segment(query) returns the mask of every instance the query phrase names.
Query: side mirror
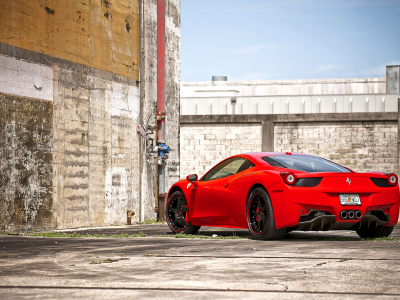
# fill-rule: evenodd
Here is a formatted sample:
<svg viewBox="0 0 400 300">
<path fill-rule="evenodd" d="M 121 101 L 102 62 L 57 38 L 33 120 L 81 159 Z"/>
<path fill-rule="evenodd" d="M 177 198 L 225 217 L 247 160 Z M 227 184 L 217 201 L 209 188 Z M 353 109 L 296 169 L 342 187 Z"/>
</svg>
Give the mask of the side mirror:
<svg viewBox="0 0 400 300">
<path fill-rule="evenodd" d="M 186 177 L 186 179 L 190 182 L 192 182 L 194 186 L 197 186 L 198 178 L 197 174 L 192 174 Z"/>
</svg>

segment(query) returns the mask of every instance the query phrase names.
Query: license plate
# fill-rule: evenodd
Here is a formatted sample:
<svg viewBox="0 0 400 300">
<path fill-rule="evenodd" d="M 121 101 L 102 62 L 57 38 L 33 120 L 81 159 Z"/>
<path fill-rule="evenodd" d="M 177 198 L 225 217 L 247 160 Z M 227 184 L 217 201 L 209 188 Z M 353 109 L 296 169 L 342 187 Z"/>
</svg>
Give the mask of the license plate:
<svg viewBox="0 0 400 300">
<path fill-rule="evenodd" d="M 339 194 L 340 201 L 341 205 L 361 205 L 361 200 L 359 194 Z"/>
</svg>

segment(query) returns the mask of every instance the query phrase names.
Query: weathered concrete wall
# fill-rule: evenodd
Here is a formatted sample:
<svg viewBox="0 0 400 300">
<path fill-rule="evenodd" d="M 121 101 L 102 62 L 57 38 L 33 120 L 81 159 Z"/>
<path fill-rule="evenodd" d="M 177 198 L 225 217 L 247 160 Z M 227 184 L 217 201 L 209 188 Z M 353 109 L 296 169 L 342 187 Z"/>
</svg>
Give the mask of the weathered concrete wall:
<svg viewBox="0 0 400 300">
<path fill-rule="evenodd" d="M 127 77 L 138 78 L 139 50 L 138 44 L 139 40 L 139 0 L 69 0 L 65 1 L 51 0 L 46 1 L 38 0 L 7 0 L 0 2 L 0 41 L 9 45 L 49 55 L 77 63 L 123 75 Z"/>
<path fill-rule="evenodd" d="M 185 178 L 190 174 L 197 174 L 201 176 L 213 166 L 220 161 L 232 155 L 249 152 L 257 152 L 261 151 L 261 124 L 247 123 L 238 123 L 236 124 L 181 124 L 180 140 L 181 162 L 181 179 Z"/>
<path fill-rule="evenodd" d="M 180 112 L 179 108 L 180 92 L 180 0 L 170 0 L 166 2 L 166 73 L 165 92 L 167 120 L 166 123 L 166 142 L 171 147 L 172 151 L 169 155 L 166 168 L 166 193 L 172 184 L 179 180 L 180 168 L 179 151 L 179 124 Z M 140 122 L 145 125 L 149 118 L 157 100 L 157 0 L 143 0 L 143 18 L 141 26 L 142 30 L 141 41 L 141 52 L 142 56 L 141 67 L 141 103 Z M 144 152 L 144 138 L 141 138 L 141 164 L 140 168 L 141 176 L 141 204 L 140 219 L 154 218 L 156 215 L 154 211 L 156 200 L 156 195 L 155 178 L 154 174 L 155 167 L 153 158 L 147 161 L 143 154 Z M 148 135 L 151 137 L 155 140 L 155 135 Z"/>
<path fill-rule="evenodd" d="M 139 112 L 138 88 L 127 83 L 111 81 L 106 79 L 59 69 L 56 78 L 56 96 L 54 102 L 55 113 L 54 124 L 54 187 L 57 206 L 57 226 L 63 228 L 86 226 L 96 226 L 118 224 L 126 224 L 126 210 L 139 211 L 139 141 L 135 130 L 137 123 Z"/>
<path fill-rule="evenodd" d="M 173 184 L 180 179 L 180 141 L 179 137 L 180 129 L 179 130 L 180 124 L 179 120 L 180 116 L 180 71 L 181 67 L 180 50 L 180 30 L 181 26 L 180 17 L 180 0 L 170 0 L 166 2 L 166 93 L 165 97 L 166 101 L 166 111 L 167 115 L 166 132 L 167 143 L 171 148 L 172 150 L 167 161 L 166 172 L 166 193 L 172 185 Z"/>
<path fill-rule="evenodd" d="M 119 75 L 90 68 L 63 60 L 2 44 L 0 57 L 8 69 L 19 75 L 8 82 L 21 87 L 7 90 L 10 92 L 31 94 L 47 99 L 51 94 L 53 102 L 49 102 L 52 108 L 51 119 L 47 124 L 51 130 L 51 151 L 52 159 L 49 165 L 54 176 L 51 180 L 53 198 L 49 210 L 52 214 L 52 219 L 45 224 L 60 228 L 87 226 L 96 226 L 126 223 L 126 210 L 139 211 L 139 139 L 135 129 L 138 124 L 139 108 L 138 88 L 135 80 Z M 32 163 L 38 166 L 38 173 L 45 172 L 42 163 L 32 156 Z M 14 99 L 12 95 L 6 93 L 1 103 L 5 106 L 9 98 Z M 25 228 L 39 226 L 31 222 L 22 224 Z M 16 185 L 24 179 L 16 177 L 11 181 Z M 25 78 L 34 78 L 35 92 L 31 86 L 31 82 Z M 11 111 L 7 111 L 3 116 L 9 119 Z M 31 215 L 36 213 L 30 209 L 26 209 Z M 16 97 L 14 102 L 18 104 L 20 98 Z M 38 102 L 36 106 L 42 102 L 38 99 L 31 99 Z M 21 58 L 29 58 L 29 61 L 22 61 Z M 25 135 L 19 139 L 27 143 L 21 138 L 29 138 Z M 18 188 L 26 188 L 22 183 Z M 35 76 L 34 70 L 40 71 Z M 37 135 L 33 130 L 30 135 Z M 138 220 L 138 213 L 133 220 Z M 6 162 L 6 157 L 0 156 Z"/>
<path fill-rule="evenodd" d="M 12 174 L 12 178 L 1 183 L 0 188 L 10 191 L 5 201 L 9 204 L 9 212 L 15 211 L 14 217 L 3 217 L 1 224 L 11 228 L 24 227 L 69 228 L 83 226 L 97 226 L 126 223 L 126 210 L 139 211 L 139 139 L 135 129 L 138 124 L 139 110 L 139 0 L 44 1 L 9 1 L 0 3 L 0 91 L 6 94 L 0 101 L 3 107 L 23 107 L 25 98 L 15 98 L 13 106 L 9 104 L 15 95 L 32 97 L 29 111 L 18 113 L 18 120 L 26 119 L 26 124 L 19 125 L 11 111 L 2 114 L 2 144 L 11 143 L 6 137 L 13 130 L 18 133 L 13 141 L 13 159 L 9 161 L 7 148 L 1 148 L 0 156 L 3 170 L 16 168 Z M 36 137 L 38 129 L 31 125 L 33 117 L 36 126 L 46 121 L 46 138 L 50 139 L 44 152 L 38 156 L 29 154 L 30 149 L 23 145 L 31 142 L 32 136 Z M 25 190 L 50 170 L 51 177 L 46 179 L 46 187 L 36 183 L 36 188 L 43 194 L 29 200 Z M 44 119 L 37 109 L 43 101 L 38 99 L 50 100 L 49 119 Z M 21 164 L 33 172 L 28 179 L 19 169 Z M 138 220 L 138 212 L 132 220 Z M 20 126 L 23 133 L 18 136 Z M 24 157 L 25 166 L 20 162 Z M 38 219 L 36 215 L 46 215 Z"/>
<path fill-rule="evenodd" d="M 373 171 L 397 173 L 397 157 L 398 153 L 397 148 L 397 122 L 331 122 L 327 123 L 321 122 L 314 122 L 312 123 L 276 123 L 274 129 L 275 151 L 280 152 L 297 152 L 317 155 L 348 167 L 358 172 L 366 172 Z"/>
<path fill-rule="evenodd" d="M 26 218 L 26 222 L 1 219 L 9 226 L 36 227 L 43 223 L 48 227 L 67 228 L 85 226 L 96 226 L 125 224 L 127 210 L 136 211 L 133 221 L 153 218 L 155 199 L 154 162 L 147 163 L 144 158 L 143 140 L 136 131 L 137 125 L 146 123 L 156 100 L 157 58 L 157 19 L 156 0 L 88 0 L 76 1 L 9 0 L 0 2 L 0 92 L 5 93 L 4 100 L 0 99 L 0 104 L 6 108 L 13 95 L 35 98 L 37 108 L 43 100 L 49 100 L 51 104 L 51 120 L 47 121 L 51 129 L 51 159 L 44 168 L 39 157 L 32 156 L 29 164 L 36 164 L 38 175 L 51 168 L 51 202 L 40 202 L 34 210 L 27 208 L 26 214 L 34 215 L 46 208 L 47 218 L 39 222 L 18 213 L 18 219 Z M 167 188 L 179 178 L 179 101 L 180 79 L 180 0 L 168 0 L 166 4 L 166 78 L 167 142 L 173 150 L 167 165 Z M 8 111 L 2 114 L 2 130 L 1 143 L 6 145 L 7 141 L 3 128 L 11 128 L 6 121 L 12 117 Z M 20 178 L 15 178 L 2 182 L 0 188 L 5 190 L 10 182 L 16 186 L 14 190 L 26 188 Z M 28 133 L 19 138 L 20 143 L 27 143 L 36 132 L 29 124 Z M 13 197 L 7 195 L 7 203 L 21 202 L 15 192 L 10 192 Z M 6 162 L 2 163 L 2 168 L 13 168 L 18 162 Z M 7 161 L 6 150 L 1 149 L 0 160 Z M 34 111 L 30 111 L 25 116 L 29 121 Z M 20 153 L 28 153 L 28 147 Z"/>
<path fill-rule="evenodd" d="M 153 0 L 143 0 L 142 12 L 141 37 L 141 71 L 140 69 L 141 82 L 140 86 L 141 90 L 140 97 L 141 108 L 140 115 L 140 123 L 145 126 L 155 107 L 155 102 L 157 98 L 157 5 L 157 1 Z M 141 178 L 140 193 L 141 202 L 139 215 L 141 220 L 153 218 L 157 215 L 154 212 L 156 197 L 156 192 L 154 170 L 154 160 L 146 161 L 144 145 L 145 143 L 144 138 L 140 138 L 141 155 L 140 174 Z M 150 136 L 155 140 L 155 135 Z"/>
<path fill-rule="evenodd" d="M 53 204 L 52 173 L 53 158 L 52 154 L 53 142 L 53 130 L 52 126 L 53 108 L 52 102 L 29 98 L 21 97 L 0 93 L 0 224 L 0 230 L 8 230 L 37 228 L 48 229 L 54 227 L 54 221 L 52 213 Z"/>
<path fill-rule="evenodd" d="M 6 56 L 0 54 L 0 90 L 4 93 L 45 100 L 53 101 L 53 81 L 54 77 L 52 68 L 41 64 L 33 63 Z"/>
</svg>

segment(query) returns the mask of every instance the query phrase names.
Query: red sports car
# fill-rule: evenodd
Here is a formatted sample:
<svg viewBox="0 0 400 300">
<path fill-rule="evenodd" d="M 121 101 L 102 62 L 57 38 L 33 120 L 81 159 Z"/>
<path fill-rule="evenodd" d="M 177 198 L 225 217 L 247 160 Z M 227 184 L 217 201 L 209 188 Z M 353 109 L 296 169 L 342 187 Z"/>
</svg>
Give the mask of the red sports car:
<svg viewBox="0 0 400 300">
<path fill-rule="evenodd" d="M 304 231 L 355 230 L 360 237 L 386 237 L 390 235 L 399 218 L 399 196 L 398 177 L 394 174 L 388 174 L 376 172 L 358 173 L 328 160 L 319 157 L 297 153 L 268 153 L 264 152 L 235 155 L 222 161 L 211 169 L 199 180 L 197 175 L 189 175 L 186 180 L 182 180 L 174 184 L 168 193 L 166 207 L 166 217 L 168 225 L 173 232 L 196 233 L 201 226 L 240 228 L 248 228 L 254 239 L 280 239 L 289 231 L 297 230 Z"/>
</svg>

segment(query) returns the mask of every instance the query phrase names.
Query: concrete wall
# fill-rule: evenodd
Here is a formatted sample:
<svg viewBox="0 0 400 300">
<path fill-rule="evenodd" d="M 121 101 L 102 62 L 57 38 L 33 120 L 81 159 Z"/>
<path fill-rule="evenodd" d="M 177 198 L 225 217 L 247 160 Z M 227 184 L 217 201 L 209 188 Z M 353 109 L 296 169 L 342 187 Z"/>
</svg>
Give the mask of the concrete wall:
<svg viewBox="0 0 400 300">
<path fill-rule="evenodd" d="M 181 178 L 185 178 L 188 174 L 196 173 L 201 176 L 219 161 L 233 154 L 257 151 L 297 152 L 317 155 L 348 167 L 358 172 L 365 172 L 374 171 L 398 173 L 399 165 L 398 129 L 400 122 L 399 113 L 349 113 L 347 114 L 310 114 L 288 115 L 235 115 L 181 116 Z"/>
<path fill-rule="evenodd" d="M 1 214 L 1 225 L 4 230 L 40 228 L 67 228 L 126 224 L 126 210 L 136 211 L 133 221 L 154 217 L 154 164 L 147 164 L 143 158 L 142 140 L 136 130 L 151 110 L 156 99 L 156 0 L 144 0 L 141 6 L 139 0 L 27 1 L 9 1 L 0 2 L 0 104 L 2 108 L 0 123 L 0 151 L 1 171 L 8 172 L 11 177 L 1 177 L 0 190 L 9 192 L 0 194 Z M 167 125 L 167 141 L 173 150 L 167 169 L 168 186 L 179 177 L 179 101 L 180 73 L 180 0 L 169 0 L 167 4 L 167 83 L 166 92 L 168 117 L 170 121 Z M 139 79 L 139 63 L 142 67 Z"/>
<path fill-rule="evenodd" d="M 249 152 L 257 152 L 261 151 L 261 124 L 246 123 L 226 124 L 211 124 L 182 124 L 180 136 L 181 142 L 180 146 L 181 156 L 181 179 L 185 178 L 190 174 L 197 174 L 201 176 L 213 166 L 222 160 L 232 155 Z"/>
<path fill-rule="evenodd" d="M 54 227 L 53 208 L 53 175 L 53 157 L 52 153 L 53 143 L 53 129 L 52 125 L 53 107 L 51 102 L 16 96 L 0 93 L 0 208 L 0 231 L 7 228 L 22 229 L 29 227 L 50 228 Z"/>
<path fill-rule="evenodd" d="M 141 65 L 140 73 L 141 77 L 140 90 L 140 102 L 141 106 L 140 117 L 140 124 L 145 125 L 149 119 L 155 106 L 155 102 L 157 98 L 157 1 L 151 0 L 144 0 L 143 2 L 141 14 L 143 17 L 140 24 L 141 32 L 140 40 L 141 42 Z M 144 147 L 145 141 L 144 137 L 140 137 L 140 197 L 140 210 L 138 214 L 141 220 L 156 217 L 154 212 L 156 197 L 156 191 L 154 171 L 154 162 L 148 162 L 144 155 L 145 151 Z M 155 135 L 150 136 L 155 140 Z"/>
<path fill-rule="evenodd" d="M 139 205 L 139 140 L 135 129 L 138 124 L 139 107 L 138 88 L 126 82 L 118 82 L 67 70 L 58 69 L 55 82 L 56 92 L 54 103 L 54 170 L 54 187 L 57 206 L 57 226 L 63 228 L 86 226 L 96 226 L 118 224 L 126 224 L 126 210 L 138 211 Z"/>
<path fill-rule="evenodd" d="M 289 123 L 276 123 L 274 129 L 274 150 L 278 152 L 298 152 L 316 155 L 336 162 L 352 169 L 358 172 L 367 172 L 372 171 L 397 173 L 397 163 L 398 159 L 397 142 L 397 122 L 393 121 L 391 122 L 321 122 Z"/>
<path fill-rule="evenodd" d="M 180 29 L 181 25 L 180 12 L 180 0 L 171 0 L 166 2 L 166 54 L 167 58 L 166 65 L 166 111 L 167 115 L 166 132 L 166 141 L 172 150 L 167 161 L 166 172 L 166 188 L 165 193 L 169 191 L 170 186 L 180 179 L 180 140 L 179 136 L 180 120 L 180 78 L 181 60 L 180 55 L 181 51 L 180 40 L 181 42 Z"/>
<path fill-rule="evenodd" d="M 180 86 L 180 0 L 171 0 L 166 2 L 166 81 L 165 85 L 167 122 L 166 123 L 166 142 L 171 147 L 172 151 L 169 155 L 165 171 L 166 175 L 166 192 L 171 185 L 179 179 L 179 168 L 180 164 L 179 159 L 179 120 L 180 112 L 179 108 L 180 104 L 179 100 Z M 146 124 L 155 106 L 157 98 L 157 13 L 157 1 L 153 0 L 144 0 L 142 8 L 143 19 L 140 25 L 142 30 L 141 41 L 141 52 L 142 56 L 141 67 L 141 105 L 140 120 L 141 124 Z M 140 193 L 141 197 L 141 202 L 140 219 L 154 218 L 156 215 L 154 211 L 156 203 L 156 190 L 154 173 L 155 169 L 154 159 L 145 159 L 144 138 L 141 136 L 141 158 L 140 163 L 141 185 Z M 155 141 L 155 135 L 148 135 Z M 155 121 L 150 119 L 150 123 Z"/>
<path fill-rule="evenodd" d="M 387 79 L 386 86 L 386 92 L 390 94 L 392 93 L 395 94 L 399 94 L 400 92 L 400 66 L 398 65 L 396 66 L 387 66 L 386 69 L 386 75 Z"/>
<path fill-rule="evenodd" d="M 179 179 L 180 167 L 179 145 L 180 141 L 179 136 L 179 130 L 180 104 L 179 100 L 180 86 L 180 0 L 170 0 L 166 2 L 166 72 L 165 93 L 167 118 L 166 125 L 166 141 L 172 150 L 167 161 L 167 165 L 165 169 L 166 179 L 166 191 Z M 142 8 L 143 19 L 140 25 L 142 33 L 141 38 L 141 51 L 142 57 L 140 73 L 141 73 L 141 101 L 140 124 L 146 124 L 155 106 L 157 98 L 157 0 L 144 0 Z M 144 138 L 141 137 L 140 148 L 140 163 L 141 185 L 140 193 L 141 199 L 140 219 L 147 219 L 155 217 L 156 191 L 154 171 L 155 169 L 154 159 L 147 160 L 144 154 Z M 153 134 L 148 136 L 156 140 L 155 135 Z"/>
<path fill-rule="evenodd" d="M 38 0 L 8 0 L 0 2 L 0 41 L 9 45 L 67 60 L 76 63 L 111 72 L 133 78 L 138 78 L 139 50 L 138 46 L 139 38 L 139 28 L 138 24 L 139 18 L 139 0 L 70 0 L 66 1 L 50 0 L 46 1 Z"/>
</svg>

